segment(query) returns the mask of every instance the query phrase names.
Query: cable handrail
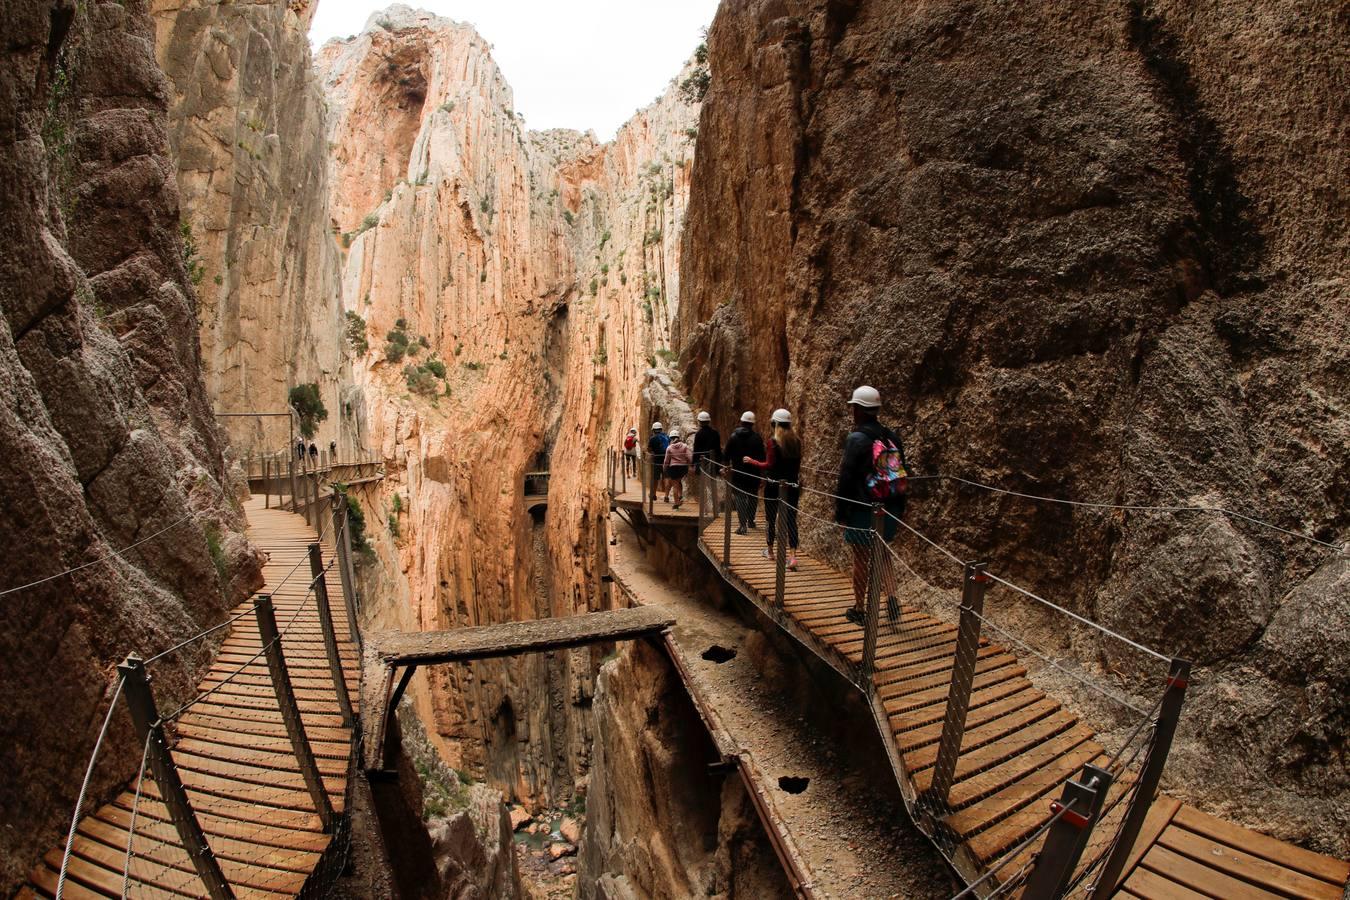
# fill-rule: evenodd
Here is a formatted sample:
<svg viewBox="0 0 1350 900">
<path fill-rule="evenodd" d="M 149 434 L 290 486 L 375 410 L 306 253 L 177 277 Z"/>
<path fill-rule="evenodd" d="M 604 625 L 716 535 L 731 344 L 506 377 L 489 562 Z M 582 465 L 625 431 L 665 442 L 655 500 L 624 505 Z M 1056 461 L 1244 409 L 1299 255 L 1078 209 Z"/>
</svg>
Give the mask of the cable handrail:
<svg viewBox="0 0 1350 900">
<path fill-rule="evenodd" d="M 63 853 L 58 879 L 56 894 L 57 900 L 61 900 L 67 875 L 74 840 L 87 792 L 104 739 L 109 729 L 113 713 L 125 682 L 125 677 L 119 674 L 115 688 L 88 763 L 78 796 L 76 806 Z"/>
<path fill-rule="evenodd" d="M 1077 800 L 1073 798 L 1059 806 L 1054 814 L 1024 841 L 1004 854 L 997 865 L 989 869 L 976 880 L 967 885 L 965 889 L 953 896 L 950 900 L 959 900 L 963 898 L 976 896 L 976 889 L 1004 868 L 1014 859 L 1048 832 L 1051 827 L 1066 814 L 1071 811 Z M 1017 875 L 1013 879 L 1009 879 L 995 891 L 995 894 L 1014 881 Z"/>
<path fill-rule="evenodd" d="M 108 555 L 67 569 L 61 572 L 21 585 L 0 591 L 0 596 L 4 596 L 49 582 L 97 564 L 108 561 L 114 558 L 122 558 L 122 554 L 148 542 L 160 536 L 181 524 L 195 517 L 197 513 L 189 513 L 162 529 L 119 550 L 113 551 Z"/>
<path fill-rule="evenodd" d="M 128 895 L 130 883 L 130 871 L 137 818 L 150 744 L 156 729 L 152 727 L 147 732 L 131 810 L 128 832 L 126 855 L 124 861 L 123 876 L 121 897 L 125 900 Z"/>
</svg>

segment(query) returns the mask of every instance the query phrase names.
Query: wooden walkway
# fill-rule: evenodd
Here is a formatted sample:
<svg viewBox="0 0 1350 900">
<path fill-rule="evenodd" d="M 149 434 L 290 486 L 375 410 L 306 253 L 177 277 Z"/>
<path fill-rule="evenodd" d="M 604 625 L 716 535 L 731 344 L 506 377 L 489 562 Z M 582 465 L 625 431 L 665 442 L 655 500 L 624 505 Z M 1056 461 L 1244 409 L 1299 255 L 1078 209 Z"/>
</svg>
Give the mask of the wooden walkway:
<svg viewBox="0 0 1350 900">
<path fill-rule="evenodd" d="M 217 690 L 176 719 L 173 755 L 182 781 L 224 874 L 239 898 L 286 897 L 298 895 L 332 838 L 324 832 L 291 750 L 264 657 L 248 662 L 261 648 L 256 620 L 248 614 L 234 624 L 198 691 Z M 305 727 L 335 811 L 342 811 L 352 750 L 352 729 L 343 726 L 334 692 L 314 601 L 302 604 L 310 581 L 307 547 L 317 536 L 299 515 L 263 507 L 261 498 L 245 503 L 250 540 L 269 554 L 262 593 L 272 593 L 279 628 L 283 630 L 304 605 L 281 642 Z M 177 837 L 153 780 L 147 775 L 137 812 L 129 897 L 199 897 L 206 893 Z M 127 790 L 80 821 L 63 895 L 72 899 L 120 897 L 134 792 Z M 334 623 L 354 706 L 358 695 L 358 653 L 350 634 L 336 574 L 328 579 Z M 62 847 L 47 853 L 19 897 L 54 897 L 62 858 Z M 330 535 L 322 542 L 325 562 L 334 556 Z M 244 671 L 227 684 L 223 680 L 242 666 Z M 237 613 L 252 609 L 251 600 L 232 611 Z"/>
<path fill-rule="evenodd" d="M 673 524 L 696 525 L 698 517 L 698 504 L 694 484 L 696 477 L 692 476 L 686 480 L 687 491 L 684 501 L 677 510 L 672 504 L 664 501 L 663 494 L 659 494 L 652 507 L 653 511 L 648 517 L 652 522 L 660 524 L 668 523 Z M 645 499 L 642 495 L 640 485 L 630 480 L 627 491 L 614 493 L 611 498 L 612 505 L 630 511 L 641 511 L 646 517 L 648 507 Z"/>
<path fill-rule="evenodd" d="M 940 839 L 953 847 L 954 864 L 969 881 L 1035 832 L 1048 819 L 1050 802 L 1058 798 L 1064 782 L 1092 761 L 1104 762 L 1104 749 L 1073 712 L 1039 690 L 1025 677 L 1026 668 L 1004 647 L 984 639 L 977 660 L 966 733 L 950 798 L 950 813 L 940 822 Z M 1160 795 L 1139 838 L 1122 880 L 1121 896 L 1144 898 L 1312 898 L 1341 900 L 1350 866 L 1209 816 Z M 893 745 L 888 748 L 911 797 L 928 788 L 942 727 L 955 648 L 956 627 L 912 608 L 904 609 L 900 637 L 881 629 L 876 656 L 875 702 Z M 854 596 L 849 577 L 801 553 L 797 571 L 787 573 L 783 627 L 848 677 L 863 658 L 863 629 L 844 618 Z M 774 562 L 761 557 L 762 534 L 733 535 L 728 579 L 757 606 L 768 611 L 774 592 Z M 699 546 L 716 564 L 722 561 L 723 526 L 719 520 L 708 528 Z M 1122 802 L 1101 826 L 1112 832 L 1125 807 Z M 1037 848 L 1031 847 L 1004 870 L 1016 873 Z"/>
</svg>

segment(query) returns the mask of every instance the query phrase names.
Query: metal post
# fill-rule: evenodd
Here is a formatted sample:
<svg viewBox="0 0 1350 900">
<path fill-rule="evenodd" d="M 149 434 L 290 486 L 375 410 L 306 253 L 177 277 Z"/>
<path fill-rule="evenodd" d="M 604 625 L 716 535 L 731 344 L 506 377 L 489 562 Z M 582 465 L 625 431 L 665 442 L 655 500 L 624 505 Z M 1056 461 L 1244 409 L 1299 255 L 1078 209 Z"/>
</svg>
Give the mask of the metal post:
<svg viewBox="0 0 1350 900">
<path fill-rule="evenodd" d="M 946 808 L 962 743 L 980 638 L 984 596 L 989 579 L 984 562 L 965 563 L 957 641 L 946 709 L 936 763 L 927 797 L 937 801 L 942 809 Z"/>
<path fill-rule="evenodd" d="M 1153 736 L 1143 762 L 1138 782 L 1113 847 L 1092 891 L 1092 897 L 1109 897 L 1115 893 L 1115 884 L 1123 874 L 1123 870 L 1154 799 L 1161 776 L 1177 726 L 1192 663 L 1182 659 L 1173 659 L 1171 665 Z"/>
<path fill-rule="evenodd" d="M 348 531 L 347 496 L 335 490 L 332 494 L 332 533 L 337 555 L 339 576 L 348 623 L 349 632 L 355 639 L 359 647 L 362 643 L 357 617 L 350 543 Z"/>
<path fill-rule="evenodd" d="M 723 484 L 724 496 L 723 561 L 723 569 L 724 573 L 730 570 L 731 535 L 732 508 L 734 491 L 730 480 L 723 478 Z"/>
<path fill-rule="evenodd" d="M 297 490 L 296 469 L 296 459 L 294 455 L 294 446 L 288 454 L 288 463 L 289 479 L 291 491 L 291 512 L 299 513 Z"/>
<path fill-rule="evenodd" d="M 321 514 L 319 508 L 319 497 L 320 473 L 316 470 L 312 476 L 310 486 L 311 501 L 310 506 L 312 513 L 310 518 L 312 527 L 317 531 L 321 531 Z"/>
<path fill-rule="evenodd" d="M 1112 782 L 1112 775 L 1104 769 L 1091 765 L 1085 765 L 1079 781 L 1066 781 L 1061 799 L 1051 804 L 1052 815 L 1063 812 L 1051 827 L 1027 880 L 1023 896 L 1034 898 L 1059 898 L 1067 881 L 1072 875 L 1099 815 Z"/>
<path fill-rule="evenodd" d="M 649 488 L 648 486 L 649 468 L 646 464 L 644 453 L 639 452 L 638 458 L 639 462 L 639 484 L 641 492 L 640 497 L 641 503 L 645 505 Z"/>
<path fill-rule="evenodd" d="M 336 818 L 311 749 L 289 677 L 280 636 L 277 629 L 271 595 L 259 594 L 254 596 L 254 607 L 259 633 L 281 714 L 300 770 L 325 832 L 332 833 L 336 824 Z"/>
<path fill-rule="evenodd" d="M 269 479 L 270 473 L 270 460 L 265 456 L 262 461 L 262 483 L 264 495 L 265 509 L 270 509 Z"/>
<path fill-rule="evenodd" d="M 625 455 L 622 461 L 620 483 L 622 493 L 626 493 L 627 489 L 626 482 L 627 475 L 626 474 L 626 464 L 627 456 Z"/>
<path fill-rule="evenodd" d="M 344 725 L 351 726 L 354 719 L 344 671 L 336 640 L 323 566 L 321 549 L 319 543 L 309 543 L 308 550 L 311 574 L 314 582 L 313 586 L 327 656 L 336 694 Z"/>
<path fill-rule="evenodd" d="M 869 692 L 872 688 L 872 676 L 874 669 L 880 617 L 881 568 L 878 562 L 878 557 L 881 552 L 882 537 L 875 529 L 875 523 L 871 535 L 871 559 L 867 590 L 867 601 L 863 656 L 860 669 L 859 685 Z M 880 510 L 880 504 L 873 504 L 873 522 L 876 523 Z"/>
<path fill-rule="evenodd" d="M 775 521 L 775 593 L 774 597 L 776 610 L 781 613 L 783 609 L 785 596 L 786 550 L 787 540 L 784 510 L 784 500 L 786 489 L 786 483 L 781 480 L 777 482 L 778 492 L 777 507 Z"/>
<path fill-rule="evenodd" d="M 148 766 L 180 839 L 209 895 L 214 900 L 232 900 L 234 894 L 228 883 L 197 819 L 169 751 L 143 660 L 130 654 L 118 667 L 125 680 L 124 688 L 135 732 L 143 744 L 148 743 Z"/>
</svg>

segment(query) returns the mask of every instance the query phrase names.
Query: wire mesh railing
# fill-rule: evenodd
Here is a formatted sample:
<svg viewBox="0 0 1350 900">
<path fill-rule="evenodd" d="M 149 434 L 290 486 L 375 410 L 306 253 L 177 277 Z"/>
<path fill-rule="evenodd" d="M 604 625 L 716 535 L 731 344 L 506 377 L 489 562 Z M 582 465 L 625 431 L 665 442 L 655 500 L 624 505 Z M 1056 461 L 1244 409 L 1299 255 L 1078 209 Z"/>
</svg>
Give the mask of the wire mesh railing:
<svg viewBox="0 0 1350 900">
<path fill-rule="evenodd" d="M 164 895 L 230 897 L 239 892 L 319 897 L 344 869 L 351 847 L 346 797 L 355 767 L 360 727 L 347 693 L 360 637 L 354 605 L 347 604 L 347 620 L 339 629 L 327 593 L 327 579 L 336 569 L 346 597 L 349 569 L 343 565 L 342 550 L 347 528 L 344 499 L 337 495 L 332 515 L 306 553 L 268 593 L 255 595 L 251 607 L 145 661 L 133 654 L 121 665 L 107 720 L 123 696 L 142 750 L 139 771 L 127 790 L 109 803 L 87 811 L 82 788 L 52 894 L 63 898 L 68 885 L 110 896 Z M 146 665 L 228 626 L 235 626 L 195 696 L 164 715 L 158 711 Z M 311 578 L 303 588 L 282 590 L 307 559 Z M 321 544 L 330 522 L 337 554 L 323 562 Z M 94 771 L 104 741 L 98 740 L 87 770 Z"/>
<path fill-rule="evenodd" d="M 1114 885 L 1154 796 L 1178 717 L 1189 667 L 993 572 L 985 562 L 968 561 L 904 521 L 897 504 L 872 506 L 803 484 L 776 483 L 762 476 L 704 465 L 696 486 L 699 541 L 731 580 L 754 586 L 748 595 L 867 693 L 888 718 L 911 814 L 980 896 L 1001 895 L 1034 881 L 1052 897 L 1078 891 L 1097 896 L 1111 893 L 1097 885 Z M 813 568 L 790 610 L 783 605 L 791 583 L 783 534 L 775 542 L 766 530 L 763 551 L 746 550 L 745 537 L 757 531 L 760 504 L 767 500 L 781 513 L 788 504 L 804 556 L 836 573 L 830 581 Z M 1125 672 L 1096 670 L 1065 651 L 1064 633 L 1079 630 L 1138 658 Z M 905 552 L 923 558 L 922 569 L 939 574 L 937 587 L 917 574 Z M 925 604 L 902 602 L 916 581 L 922 585 Z M 1076 797 L 1078 813 L 1061 814 L 1068 796 Z M 1053 698 L 1071 696 L 1073 712 Z M 1027 617 L 1027 603 L 1042 617 Z"/>
</svg>

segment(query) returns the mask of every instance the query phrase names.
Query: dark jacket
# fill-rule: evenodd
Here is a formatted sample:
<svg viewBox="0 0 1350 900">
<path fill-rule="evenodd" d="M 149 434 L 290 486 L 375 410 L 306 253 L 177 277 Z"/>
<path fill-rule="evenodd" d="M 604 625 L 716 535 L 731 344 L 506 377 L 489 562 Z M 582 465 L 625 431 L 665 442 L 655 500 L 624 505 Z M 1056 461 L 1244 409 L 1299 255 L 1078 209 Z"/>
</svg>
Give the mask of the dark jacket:
<svg viewBox="0 0 1350 900">
<path fill-rule="evenodd" d="M 663 463 L 665 453 L 670 441 L 669 437 L 664 432 L 658 432 L 651 435 L 647 443 L 647 448 L 654 465 L 659 466 Z"/>
<path fill-rule="evenodd" d="M 748 456 L 757 460 L 764 460 L 766 456 L 765 444 L 761 435 L 742 424 L 734 430 L 728 440 L 724 452 L 727 461 L 735 472 L 759 474 L 756 469 L 743 463 L 742 458 Z"/>
<path fill-rule="evenodd" d="M 706 460 L 710 462 L 721 462 L 722 457 L 720 433 L 710 424 L 704 424 L 694 434 L 693 448 L 695 465 L 700 465 Z"/>
<path fill-rule="evenodd" d="M 874 502 L 866 487 L 866 479 L 873 471 L 873 441 L 878 440 L 889 440 L 900 450 L 902 464 L 908 472 L 908 467 L 904 454 L 903 445 L 898 435 L 878 422 L 872 421 L 863 424 L 849 434 L 844 447 L 836 492 L 837 496 L 835 518 L 837 522 L 845 522 L 851 501 L 861 502 L 870 505 Z"/>
</svg>

